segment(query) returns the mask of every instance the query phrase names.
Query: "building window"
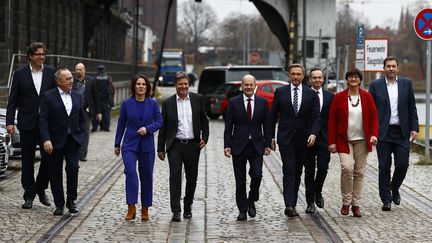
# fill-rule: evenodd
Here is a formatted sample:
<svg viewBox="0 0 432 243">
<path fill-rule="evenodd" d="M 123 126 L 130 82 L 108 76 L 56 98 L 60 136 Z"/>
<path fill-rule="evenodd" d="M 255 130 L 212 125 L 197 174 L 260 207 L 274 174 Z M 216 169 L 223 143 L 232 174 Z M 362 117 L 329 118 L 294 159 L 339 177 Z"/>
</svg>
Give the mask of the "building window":
<svg viewBox="0 0 432 243">
<path fill-rule="evenodd" d="M 322 42 L 321 45 L 321 58 L 327 58 L 329 50 L 329 43 L 325 42 Z"/>
<path fill-rule="evenodd" d="M 314 40 L 306 40 L 306 57 L 309 58 L 313 58 L 314 56 Z M 302 40 L 302 50 L 304 50 L 304 43 Z"/>
</svg>

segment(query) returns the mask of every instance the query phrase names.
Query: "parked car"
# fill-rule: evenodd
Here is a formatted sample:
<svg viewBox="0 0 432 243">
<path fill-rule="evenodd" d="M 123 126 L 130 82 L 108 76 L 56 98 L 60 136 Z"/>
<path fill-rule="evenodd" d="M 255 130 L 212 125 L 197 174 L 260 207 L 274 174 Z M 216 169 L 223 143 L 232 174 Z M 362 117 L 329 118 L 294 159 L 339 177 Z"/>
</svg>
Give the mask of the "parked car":
<svg viewBox="0 0 432 243">
<path fill-rule="evenodd" d="M 241 81 L 236 81 L 232 82 L 229 82 L 222 85 L 214 92 L 211 94 L 207 94 L 210 101 L 210 111 L 216 118 L 212 119 L 216 119 L 222 114 L 225 118 L 225 112 L 227 107 L 229 103 L 229 98 L 233 97 L 242 93 L 241 86 Z M 274 93 L 275 89 L 282 86 L 289 84 L 285 81 L 271 80 L 262 80 L 257 82 L 257 87 L 255 91 L 256 95 L 263 98 L 267 100 L 269 108 L 270 110 L 273 102 Z"/>
<path fill-rule="evenodd" d="M 10 140 L 9 152 L 9 156 L 15 158 L 19 158 L 21 155 L 21 151 L 20 136 L 19 131 L 15 125 L 15 133 L 11 136 Z M 0 108 L 0 127 L 6 131 L 6 109 L 4 108 Z M 17 121 L 15 117 L 15 124 L 17 124 Z"/>
<path fill-rule="evenodd" d="M 5 116 L 1 115 L 1 110 L 0 112 L 0 177 L 4 177 L 8 166 L 10 154 L 12 153 L 11 150 L 11 136 L 7 133 Z M 5 115 L 5 109 L 1 109 L 4 110 L 4 115 Z"/>
<path fill-rule="evenodd" d="M 287 72 L 282 67 L 278 66 L 214 66 L 210 67 L 206 67 L 201 74 L 198 88 L 198 92 L 204 96 L 207 115 L 213 119 L 219 118 L 220 114 L 212 113 L 210 108 L 211 102 L 207 95 L 213 93 L 217 88 L 223 84 L 228 82 L 237 81 L 242 79 L 244 75 L 249 74 L 253 75 L 257 80 L 278 80 L 288 82 L 289 80 L 289 76 Z"/>
</svg>

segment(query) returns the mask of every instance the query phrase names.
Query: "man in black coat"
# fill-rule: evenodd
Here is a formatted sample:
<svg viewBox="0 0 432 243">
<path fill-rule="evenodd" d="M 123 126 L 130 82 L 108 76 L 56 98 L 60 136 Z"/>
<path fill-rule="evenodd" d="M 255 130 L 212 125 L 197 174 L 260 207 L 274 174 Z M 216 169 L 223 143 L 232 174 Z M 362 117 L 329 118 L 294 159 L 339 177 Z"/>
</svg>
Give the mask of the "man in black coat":
<svg viewBox="0 0 432 243">
<path fill-rule="evenodd" d="M 95 84 L 94 78 L 86 75 L 86 69 L 83 63 L 78 63 L 75 67 L 75 76 L 73 84 L 72 90 L 77 92 L 82 95 L 83 101 L 83 108 L 85 112 L 86 123 L 85 130 L 85 138 L 80 148 L 79 155 L 79 161 L 87 161 L 86 156 L 87 158 L 89 140 L 90 128 L 90 121 L 94 116 L 96 120 L 101 121 L 102 117 L 99 98 L 97 88 Z"/>
<path fill-rule="evenodd" d="M 39 120 L 40 126 L 41 141 L 43 144 L 43 148 L 47 154 L 47 160 L 49 164 L 49 172 L 52 191 L 56 208 L 53 215 L 62 215 L 65 202 L 63 188 L 63 160 L 66 160 L 67 192 L 66 208 L 69 208 L 69 213 L 74 214 L 79 213 L 75 203 L 77 196 L 78 172 L 79 168 L 78 161 L 78 151 L 84 139 L 85 116 L 82 107 L 82 98 L 80 94 L 72 91 L 73 77 L 70 71 L 64 67 L 55 72 L 56 82 L 58 87 L 50 90 L 44 93 L 41 98 L 40 109 L 40 116 Z"/>
<path fill-rule="evenodd" d="M 27 48 L 27 56 L 30 63 L 17 69 L 14 73 L 7 106 L 6 123 L 8 134 L 15 134 L 15 129 L 14 122 L 16 111 L 18 109 L 17 126 L 20 132 L 21 152 L 22 168 L 21 181 L 24 192 L 23 197 L 25 201 L 21 208 L 27 209 L 31 209 L 36 194 L 38 194 L 40 202 L 44 205 L 50 206 L 49 200 L 45 194 L 45 189 L 47 189 L 49 181 L 48 170 L 43 149 L 41 149 L 41 160 L 38 174 L 35 181 L 34 174 L 34 164 L 36 145 L 40 142 L 39 127 L 39 106 L 40 96 L 42 93 L 55 87 L 54 76 L 55 69 L 48 65 L 44 65 L 46 50 L 46 46 L 42 43 L 34 42 Z"/>
<path fill-rule="evenodd" d="M 181 209 L 180 205 L 181 189 L 182 165 L 185 165 L 186 187 L 184 201 L 184 209 L 183 218 L 192 218 L 191 207 L 193 201 L 198 173 L 198 166 L 200 151 L 207 143 L 209 135 L 209 123 L 204 109 L 203 96 L 189 92 L 189 78 L 186 73 L 182 72 L 177 74 L 175 80 L 176 94 L 165 99 L 162 105 L 162 110 L 163 124 L 158 136 L 158 156 L 161 160 L 165 160 L 165 155 L 167 152 L 169 161 L 170 173 L 170 194 L 171 210 L 173 214 L 172 221 L 177 222 L 181 221 L 180 215 Z"/>
</svg>

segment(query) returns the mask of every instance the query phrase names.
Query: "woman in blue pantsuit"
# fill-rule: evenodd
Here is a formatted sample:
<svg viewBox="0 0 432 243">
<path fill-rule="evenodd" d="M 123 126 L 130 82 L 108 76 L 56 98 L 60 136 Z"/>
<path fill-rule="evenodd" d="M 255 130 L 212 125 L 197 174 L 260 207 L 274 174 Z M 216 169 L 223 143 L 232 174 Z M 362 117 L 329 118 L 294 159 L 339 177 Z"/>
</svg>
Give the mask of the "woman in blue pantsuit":
<svg viewBox="0 0 432 243">
<path fill-rule="evenodd" d="M 120 153 L 120 145 L 123 137 L 123 143 L 121 147 L 122 158 L 124 163 L 124 171 L 126 178 L 126 201 L 128 205 L 128 212 L 124 219 L 129 220 L 135 219 L 136 211 L 136 206 L 138 198 L 139 181 L 141 186 L 141 202 L 142 206 L 141 217 L 142 220 L 149 220 L 148 209 L 152 204 L 152 183 L 153 169 L 155 157 L 154 134 L 162 125 L 162 117 L 156 100 L 150 98 L 151 90 L 150 80 L 146 77 L 142 75 L 132 78 L 131 85 L 131 91 L 132 97 L 122 102 L 116 133 L 114 153 L 118 156 Z M 138 159 L 139 180 L 136 168 L 136 163 Z"/>
</svg>

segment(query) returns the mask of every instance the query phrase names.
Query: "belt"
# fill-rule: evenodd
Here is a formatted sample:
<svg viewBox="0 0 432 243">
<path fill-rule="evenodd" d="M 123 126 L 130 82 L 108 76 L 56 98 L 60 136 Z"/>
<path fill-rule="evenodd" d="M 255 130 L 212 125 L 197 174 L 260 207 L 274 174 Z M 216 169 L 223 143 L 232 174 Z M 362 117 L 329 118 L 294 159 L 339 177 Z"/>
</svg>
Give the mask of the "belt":
<svg viewBox="0 0 432 243">
<path fill-rule="evenodd" d="M 400 128 L 400 125 L 394 124 L 396 125 L 389 125 L 390 128 Z"/>
<path fill-rule="evenodd" d="M 183 144 L 196 143 L 200 141 L 197 139 L 178 139 L 176 138 L 175 140 Z"/>
</svg>

